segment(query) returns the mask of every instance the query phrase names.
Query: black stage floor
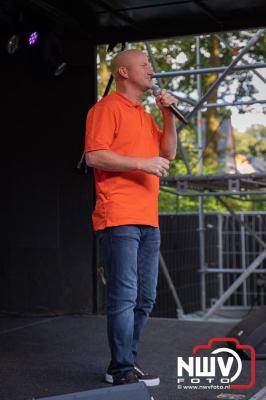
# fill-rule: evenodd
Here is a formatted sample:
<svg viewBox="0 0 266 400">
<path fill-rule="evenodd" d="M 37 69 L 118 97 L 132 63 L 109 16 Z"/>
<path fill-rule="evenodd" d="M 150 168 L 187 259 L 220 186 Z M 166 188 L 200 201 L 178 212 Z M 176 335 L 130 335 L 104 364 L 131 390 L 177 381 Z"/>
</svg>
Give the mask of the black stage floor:
<svg viewBox="0 0 266 400">
<path fill-rule="evenodd" d="M 80 392 L 107 386 L 102 379 L 106 367 L 109 361 L 109 354 L 105 330 L 106 319 L 102 316 L 80 315 L 49 318 L 24 318 L 0 317 L 0 400 L 29 400 L 69 393 Z M 149 322 L 141 340 L 139 362 L 148 370 L 160 375 L 161 383 L 159 387 L 153 388 L 151 392 L 155 400 L 167 400 L 198 399 L 203 400 L 216 399 L 219 394 L 226 391 L 216 390 L 178 390 L 176 383 L 176 360 L 177 356 L 189 357 L 192 349 L 197 344 L 206 343 L 211 337 L 223 337 L 234 324 L 216 322 L 180 321 L 173 319 L 152 318 Z M 249 390 L 238 390 L 233 393 L 245 394 L 247 400 L 266 385 L 266 360 L 259 360 L 257 364 L 256 386 Z"/>
</svg>

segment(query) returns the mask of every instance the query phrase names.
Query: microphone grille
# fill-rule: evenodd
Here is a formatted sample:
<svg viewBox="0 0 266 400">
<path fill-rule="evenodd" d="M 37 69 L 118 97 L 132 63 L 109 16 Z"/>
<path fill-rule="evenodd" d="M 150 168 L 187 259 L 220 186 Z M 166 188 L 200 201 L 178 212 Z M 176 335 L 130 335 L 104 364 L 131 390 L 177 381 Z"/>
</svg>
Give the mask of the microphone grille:
<svg viewBox="0 0 266 400">
<path fill-rule="evenodd" d="M 158 96 L 161 92 L 161 90 L 159 86 L 155 85 L 153 85 L 152 88 L 153 94 L 154 96 Z"/>
</svg>

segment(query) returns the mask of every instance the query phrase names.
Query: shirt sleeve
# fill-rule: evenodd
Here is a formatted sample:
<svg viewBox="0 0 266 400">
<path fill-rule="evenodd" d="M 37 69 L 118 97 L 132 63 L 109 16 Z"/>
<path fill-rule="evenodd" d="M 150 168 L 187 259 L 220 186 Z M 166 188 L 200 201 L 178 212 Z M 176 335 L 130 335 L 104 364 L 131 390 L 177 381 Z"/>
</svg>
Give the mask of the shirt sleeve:
<svg viewBox="0 0 266 400">
<path fill-rule="evenodd" d="M 150 115 L 151 122 L 152 124 L 152 128 L 153 132 L 157 134 L 159 138 L 162 136 L 163 136 L 164 132 L 162 131 L 154 120 L 152 116 Z"/>
<path fill-rule="evenodd" d="M 84 151 L 87 152 L 91 151 L 109 149 L 114 139 L 116 127 L 114 111 L 107 106 L 103 104 L 97 104 L 88 112 L 86 124 L 85 142 L 85 146 Z"/>
</svg>

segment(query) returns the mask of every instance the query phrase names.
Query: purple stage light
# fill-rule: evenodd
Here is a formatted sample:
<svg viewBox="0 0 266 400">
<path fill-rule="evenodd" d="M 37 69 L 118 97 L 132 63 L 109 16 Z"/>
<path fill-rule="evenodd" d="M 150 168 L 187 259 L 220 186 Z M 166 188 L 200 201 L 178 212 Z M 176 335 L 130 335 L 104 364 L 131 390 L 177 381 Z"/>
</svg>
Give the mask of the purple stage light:
<svg viewBox="0 0 266 400">
<path fill-rule="evenodd" d="M 39 36 L 38 32 L 34 32 L 30 34 L 28 38 L 28 44 L 31 46 L 35 44 L 36 44 L 37 40 L 38 40 L 38 36 Z"/>
</svg>

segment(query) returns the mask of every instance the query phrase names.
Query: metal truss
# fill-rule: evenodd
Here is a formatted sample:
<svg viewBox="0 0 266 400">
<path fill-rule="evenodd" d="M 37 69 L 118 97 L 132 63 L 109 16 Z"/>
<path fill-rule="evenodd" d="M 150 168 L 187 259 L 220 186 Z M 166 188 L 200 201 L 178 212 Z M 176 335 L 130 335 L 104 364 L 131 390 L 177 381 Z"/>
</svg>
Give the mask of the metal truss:
<svg viewBox="0 0 266 400">
<path fill-rule="evenodd" d="M 196 75 L 206 73 L 221 73 L 227 71 L 228 67 L 229 66 L 223 66 L 221 67 L 197 68 L 198 69 L 182 70 L 166 72 L 158 73 L 153 74 L 154 78 L 172 77 L 185 76 Z M 245 64 L 233 67 L 234 68 L 230 69 L 230 74 L 240 71 L 245 70 L 249 70 L 262 68 L 266 68 L 266 63 L 260 62 L 261 63 L 248 64 L 250 65 Z"/>
<path fill-rule="evenodd" d="M 167 187 L 174 188 L 174 190 L 166 190 L 169 192 L 186 197 L 213 196 L 222 196 L 231 197 L 236 195 L 241 196 L 266 194 L 266 173 L 238 174 L 232 174 L 224 173 L 222 174 L 198 175 L 172 176 L 161 178 L 161 188 L 164 189 Z"/>
<path fill-rule="evenodd" d="M 188 196 L 195 196 L 199 198 L 199 227 L 200 249 L 201 295 L 201 306 L 204 313 L 203 320 L 207 320 L 214 314 L 216 310 L 226 302 L 231 295 L 261 263 L 266 257 L 266 244 L 250 227 L 250 226 L 240 219 L 222 197 L 257 195 L 266 194 L 266 174 L 251 174 L 243 175 L 237 174 L 233 175 L 229 174 L 206 176 L 191 176 L 191 170 L 184 149 L 181 154 L 185 163 L 188 175 L 184 176 L 169 177 L 161 179 L 161 190 L 175 195 Z M 204 215 L 202 199 L 206 196 L 216 196 L 217 200 L 225 207 L 236 221 L 242 226 L 262 245 L 265 250 L 244 270 L 233 284 L 226 290 L 218 301 L 208 310 L 206 310 L 206 274 L 209 272 L 205 262 L 204 245 L 205 241 L 204 234 Z M 191 120 L 196 113 L 198 120 L 201 119 L 201 109 L 207 106 L 206 101 L 213 91 L 215 91 L 226 77 L 230 74 L 236 71 L 257 69 L 266 67 L 266 63 L 247 64 L 246 60 L 242 65 L 236 65 L 259 39 L 265 33 L 265 29 L 260 29 L 253 36 L 246 45 L 236 56 L 228 66 L 215 68 L 199 68 L 200 64 L 199 38 L 196 38 L 197 50 L 197 69 L 159 73 L 155 72 L 154 77 L 158 78 L 161 86 L 160 78 L 169 77 L 191 75 L 197 75 L 197 88 L 199 100 L 191 111 L 186 116 L 186 120 Z M 221 73 L 216 80 L 202 97 L 201 95 L 201 81 L 199 77 L 204 73 L 212 73 Z M 198 123 L 198 137 L 199 159 L 200 166 L 199 172 L 202 173 L 202 158 L 203 150 L 201 125 Z M 210 103 L 210 107 L 242 105 L 254 104 L 255 102 L 217 103 Z M 181 122 L 177 128 L 177 134 L 184 128 L 185 124 Z M 180 315 L 184 314 L 179 299 L 176 303 L 180 310 Z M 148 49 L 149 54 L 154 66 L 154 61 L 150 49 Z M 262 80 L 265 84 L 265 79 L 259 74 Z M 263 105 L 266 101 L 257 101 Z"/>
</svg>

